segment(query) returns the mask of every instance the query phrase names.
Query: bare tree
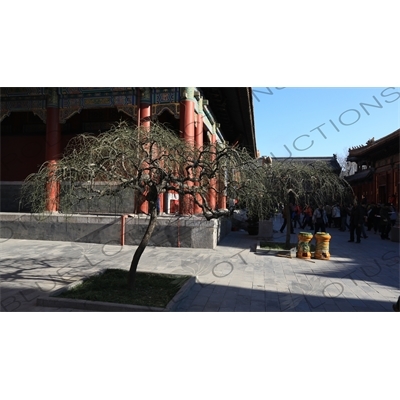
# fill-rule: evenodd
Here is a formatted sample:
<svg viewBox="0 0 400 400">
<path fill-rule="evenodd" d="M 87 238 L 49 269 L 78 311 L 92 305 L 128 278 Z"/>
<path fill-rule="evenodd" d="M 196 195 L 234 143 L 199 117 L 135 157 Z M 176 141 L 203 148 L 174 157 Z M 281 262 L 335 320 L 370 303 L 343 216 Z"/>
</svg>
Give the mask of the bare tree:
<svg viewBox="0 0 400 400">
<path fill-rule="evenodd" d="M 337 160 L 340 166 L 341 166 L 341 170 L 340 177 L 344 178 L 342 177 L 348 176 L 353 174 L 357 167 L 357 164 L 353 162 L 347 161 L 347 159 L 349 155 L 349 149 L 347 148 L 343 148 L 343 152 L 342 153 L 337 155 Z"/>
<path fill-rule="evenodd" d="M 258 191 L 254 191 L 258 196 L 250 196 L 246 194 L 248 203 L 252 212 L 261 217 L 270 215 L 281 203 L 285 205 L 286 218 L 288 225 L 286 237 L 286 246 L 289 247 L 290 243 L 290 212 L 289 204 L 298 201 L 310 203 L 317 205 L 333 201 L 339 201 L 352 199 L 352 189 L 346 180 L 337 176 L 327 164 L 322 162 L 315 162 L 311 164 L 307 164 L 287 160 L 283 162 L 273 162 L 262 166 L 265 174 L 265 182 Z M 254 181 L 253 186 L 258 184 Z"/>
<path fill-rule="evenodd" d="M 38 172 L 27 177 L 22 188 L 22 199 L 34 213 L 43 213 L 46 209 L 47 193 L 50 188 L 59 185 L 59 195 L 56 200 L 58 208 L 64 213 L 71 213 L 77 203 L 105 196 L 114 196 L 128 188 L 135 189 L 149 205 L 149 224 L 131 262 L 128 285 L 133 290 L 135 283 L 135 277 L 140 258 L 149 242 L 157 221 L 156 203 L 159 195 L 167 191 L 177 192 L 184 203 L 189 199 L 201 209 L 204 216 L 208 220 L 226 215 L 227 210 L 216 210 L 210 202 L 210 191 L 220 195 L 224 194 L 232 198 L 242 198 L 250 195 L 255 186 L 260 190 L 264 182 L 264 171 L 245 150 L 221 144 L 207 144 L 200 148 L 179 138 L 176 133 L 161 124 L 153 123 L 150 128 L 134 127 L 125 122 L 120 122 L 108 131 L 98 135 L 84 134 L 76 136 L 70 141 L 62 158 L 58 161 L 56 166 L 45 163 Z"/>
</svg>

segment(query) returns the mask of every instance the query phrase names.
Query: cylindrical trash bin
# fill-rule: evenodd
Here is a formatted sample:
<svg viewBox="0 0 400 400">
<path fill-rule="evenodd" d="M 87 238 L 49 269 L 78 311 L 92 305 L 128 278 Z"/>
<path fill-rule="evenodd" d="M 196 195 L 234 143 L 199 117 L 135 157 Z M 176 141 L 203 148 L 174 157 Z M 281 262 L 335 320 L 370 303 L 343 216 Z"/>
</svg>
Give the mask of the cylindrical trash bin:
<svg viewBox="0 0 400 400">
<path fill-rule="evenodd" d="M 331 237 L 329 233 L 323 232 L 319 232 L 314 235 L 314 236 L 316 240 L 316 247 L 315 251 L 314 258 L 318 259 L 329 260 L 330 258 L 329 248 L 329 244 Z"/>
<path fill-rule="evenodd" d="M 297 255 L 298 258 L 309 259 L 311 258 L 310 245 L 310 241 L 311 241 L 313 237 L 312 233 L 306 232 L 301 232 L 298 234 Z"/>
</svg>

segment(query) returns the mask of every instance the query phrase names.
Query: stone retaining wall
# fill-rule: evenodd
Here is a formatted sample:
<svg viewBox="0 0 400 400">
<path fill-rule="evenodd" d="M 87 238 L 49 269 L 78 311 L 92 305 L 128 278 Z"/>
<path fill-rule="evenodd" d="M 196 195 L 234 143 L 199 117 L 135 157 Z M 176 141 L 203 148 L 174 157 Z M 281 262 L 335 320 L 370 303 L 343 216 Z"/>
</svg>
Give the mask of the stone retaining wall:
<svg viewBox="0 0 400 400">
<path fill-rule="evenodd" d="M 121 215 L 74 215 L 50 214 L 44 215 L 24 213 L 0 213 L 0 237 L 2 241 L 12 238 L 17 239 L 46 240 L 110 244 L 121 244 L 121 226 L 122 220 Z M 181 217 L 167 215 L 169 216 L 158 216 L 157 225 L 150 240 L 149 246 L 172 247 L 201 248 L 214 249 L 220 240 L 231 231 L 231 222 L 229 218 L 208 221 L 202 217 Z M 133 215 L 125 218 L 125 245 L 138 245 L 149 223 L 149 217 Z"/>
</svg>

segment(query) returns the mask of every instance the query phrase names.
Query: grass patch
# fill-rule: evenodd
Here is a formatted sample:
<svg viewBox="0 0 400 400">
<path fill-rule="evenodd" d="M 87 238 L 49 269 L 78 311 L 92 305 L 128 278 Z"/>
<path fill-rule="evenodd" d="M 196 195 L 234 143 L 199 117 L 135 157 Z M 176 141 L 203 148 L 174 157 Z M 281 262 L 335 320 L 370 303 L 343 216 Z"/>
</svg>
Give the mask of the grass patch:
<svg viewBox="0 0 400 400">
<path fill-rule="evenodd" d="M 289 250 L 294 247 L 297 247 L 297 243 L 290 243 L 289 247 L 288 248 L 284 242 L 260 242 L 260 248 L 266 250 Z"/>
<path fill-rule="evenodd" d="M 179 290 L 191 276 L 161 274 L 137 272 L 136 277 L 135 290 L 133 291 L 127 289 L 128 271 L 119 269 L 108 269 L 102 274 L 91 277 L 80 284 L 62 293 L 58 297 L 85 300 L 106 302 L 148 306 L 165 308 Z"/>
<path fill-rule="evenodd" d="M 297 243 L 290 243 L 290 244 L 288 248 L 284 242 L 260 242 L 260 249 L 265 250 L 289 250 L 294 247 L 297 248 Z M 315 244 L 311 243 L 313 244 L 310 244 L 310 251 L 315 251 Z"/>
</svg>

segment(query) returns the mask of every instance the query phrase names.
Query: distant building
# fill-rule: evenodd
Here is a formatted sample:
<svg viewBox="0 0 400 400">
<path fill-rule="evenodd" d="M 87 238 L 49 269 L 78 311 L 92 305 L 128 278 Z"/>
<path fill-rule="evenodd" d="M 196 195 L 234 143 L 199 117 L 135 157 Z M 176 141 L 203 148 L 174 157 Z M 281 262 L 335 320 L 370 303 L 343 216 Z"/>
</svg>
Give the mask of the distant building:
<svg viewBox="0 0 400 400">
<path fill-rule="evenodd" d="M 342 168 L 337 160 L 337 156 L 335 154 L 331 157 L 289 157 L 291 158 L 285 157 L 262 157 L 258 158 L 259 163 L 264 163 L 287 162 L 307 164 L 312 164 L 316 162 L 324 162 L 332 168 L 333 172 L 339 175 L 341 172 Z"/>
<path fill-rule="evenodd" d="M 350 149 L 347 161 L 355 163 L 357 167 L 357 171 L 353 175 L 349 175 L 346 179 L 352 187 L 354 192 L 357 197 L 369 203 L 373 202 L 382 203 L 391 202 L 397 209 L 399 205 L 398 197 L 400 190 L 399 157 L 400 129 L 397 130 L 386 136 L 378 140 L 371 139 L 367 141 L 365 145 L 356 146 Z"/>
</svg>

